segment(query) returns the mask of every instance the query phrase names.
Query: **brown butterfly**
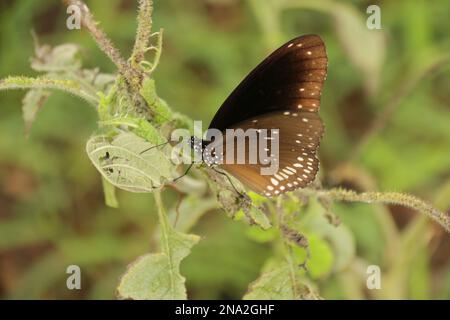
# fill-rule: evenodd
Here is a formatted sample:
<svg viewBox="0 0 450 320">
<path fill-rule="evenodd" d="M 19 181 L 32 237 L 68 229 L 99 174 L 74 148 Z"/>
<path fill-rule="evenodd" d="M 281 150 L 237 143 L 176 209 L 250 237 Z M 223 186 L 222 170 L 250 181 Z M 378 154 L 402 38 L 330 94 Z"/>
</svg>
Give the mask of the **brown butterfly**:
<svg viewBox="0 0 450 320">
<path fill-rule="evenodd" d="M 326 78 L 328 60 L 324 43 L 318 35 L 304 35 L 296 38 L 288 42 L 275 51 L 259 64 L 239 85 L 226 100 L 215 115 L 209 127 L 219 130 L 224 133 L 228 129 L 258 129 L 273 129 L 279 136 L 278 157 L 273 160 L 278 162 L 278 171 L 270 175 L 261 175 L 262 163 L 234 163 L 220 162 L 220 167 L 231 174 L 251 190 L 268 197 L 274 196 L 306 186 L 315 179 L 319 165 L 316 153 L 325 128 L 318 114 L 323 83 Z M 205 162 L 211 166 L 217 159 L 211 159 L 210 152 L 217 147 L 218 141 L 204 141 L 200 146 Z M 220 159 L 225 159 L 227 148 L 224 147 Z M 267 151 L 270 155 L 272 151 L 269 147 Z M 225 146 L 230 142 L 222 141 Z"/>
</svg>

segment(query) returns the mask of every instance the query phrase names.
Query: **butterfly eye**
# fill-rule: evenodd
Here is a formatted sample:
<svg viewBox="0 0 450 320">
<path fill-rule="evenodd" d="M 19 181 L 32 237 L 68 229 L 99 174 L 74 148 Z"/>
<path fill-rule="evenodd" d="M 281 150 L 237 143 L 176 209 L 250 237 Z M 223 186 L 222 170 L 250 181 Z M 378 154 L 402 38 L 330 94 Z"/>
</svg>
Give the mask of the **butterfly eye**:
<svg viewBox="0 0 450 320">
<path fill-rule="evenodd" d="M 196 137 L 192 136 L 191 135 L 189 143 L 191 148 L 195 148 L 194 147 L 196 143 Z"/>
</svg>

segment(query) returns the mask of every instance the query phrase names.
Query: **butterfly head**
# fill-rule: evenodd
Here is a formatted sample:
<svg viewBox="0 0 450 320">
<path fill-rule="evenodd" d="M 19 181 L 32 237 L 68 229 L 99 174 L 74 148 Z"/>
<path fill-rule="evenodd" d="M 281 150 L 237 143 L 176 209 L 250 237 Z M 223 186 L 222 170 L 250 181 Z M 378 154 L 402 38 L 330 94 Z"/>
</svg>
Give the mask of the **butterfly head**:
<svg viewBox="0 0 450 320">
<path fill-rule="evenodd" d="M 201 155 L 202 159 L 202 160 L 206 165 L 211 166 L 220 164 L 221 157 L 218 156 L 220 155 L 216 155 L 216 151 L 214 148 L 210 147 L 211 141 L 208 141 L 200 139 L 194 136 L 191 136 L 190 141 L 190 145 L 191 147 L 196 153 Z"/>
<path fill-rule="evenodd" d="M 205 147 L 205 144 L 203 140 L 198 138 L 194 136 L 191 136 L 190 139 L 190 147 L 196 152 L 200 154 L 202 153 Z"/>
</svg>

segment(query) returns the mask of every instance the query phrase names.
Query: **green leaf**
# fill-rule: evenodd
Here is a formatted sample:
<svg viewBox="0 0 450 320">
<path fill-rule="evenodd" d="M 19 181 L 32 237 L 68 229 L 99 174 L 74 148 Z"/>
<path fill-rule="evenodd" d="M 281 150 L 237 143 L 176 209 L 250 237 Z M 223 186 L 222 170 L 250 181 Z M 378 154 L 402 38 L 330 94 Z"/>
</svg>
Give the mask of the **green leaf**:
<svg viewBox="0 0 450 320">
<path fill-rule="evenodd" d="M 334 272 L 339 272 L 345 269 L 352 262 L 356 255 L 356 245 L 355 240 L 351 231 L 347 226 L 343 225 L 336 227 L 330 225 L 329 233 L 326 235 L 326 239 L 330 242 L 332 249 L 333 247 L 334 264 L 333 268 Z"/>
<path fill-rule="evenodd" d="M 65 75 L 72 80 L 80 80 L 83 82 L 93 86 L 97 90 L 100 92 L 107 92 L 114 83 L 116 79 L 116 75 L 112 74 L 105 73 L 101 73 L 97 68 L 92 69 L 82 69 L 77 72 L 65 74 Z"/>
<path fill-rule="evenodd" d="M 165 139 L 159 134 L 158 130 L 145 119 L 143 118 L 139 118 L 128 116 L 118 117 L 106 120 L 100 122 L 101 125 L 110 126 L 115 126 L 117 127 L 126 125 L 131 128 L 136 135 L 156 145 L 164 143 Z"/>
<path fill-rule="evenodd" d="M 167 181 L 172 181 L 174 177 L 174 172 L 175 168 L 169 158 L 170 147 L 167 145 L 162 148 L 150 143 L 130 132 L 121 132 L 110 141 L 106 136 L 93 136 L 87 143 L 86 150 L 92 163 L 107 181 L 116 187 L 132 192 L 151 192 L 160 187 Z"/>
<path fill-rule="evenodd" d="M 149 107 L 153 110 L 155 114 L 154 121 L 157 123 L 164 123 L 172 120 L 173 116 L 171 109 L 168 106 L 166 102 L 157 96 L 154 80 L 149 78 L 145 78 L 143 82 L 142 87 L 140 93 L 147 103 Z"/>
<path fill-rule="evenodd" d="M 270 221 L 267 216 L 262 210 L 257 207 L 253 205 L 249 208 L 248 216 L 251 218 L 252 222 L 256 223 L 258 226 L 264 230 L 266 230 L 272 227 Z"/>
<path fill-rule="evenodd" d="M 161 226 L 161 239 L 162 253 L 148 254 L 141 257 L 129 267 L 127 271 L 122 278 L 118 287 L 118 294 L 121 299 L 167 299 L 174 300 L 187 299 L 186 289 L 184 284 L 186 279 L 179 273 L 179 267 L 182 260 L 190 253 L 192 246 L 196 244 L 201 238 L 195 235 L 184 234 L 177 231 L 169 224 L 166 214 L 163 209 L 160 195 L 157 191 L 155 195 Z"/>
<path fill-rule="evenodd" d="M 25 124 L 25 133 L 28 137 L 32 125 L 36 118 L 38 112 L 42 107 L 49 97 L 51 93 L 49 91 L 41 89 L 37 89 L 28 91 L 23 100 L 22 111 Z"/>
<path fill-rule="evenodd" d="M 122 278 L 118 287 L 118 296 L 122 299 L 145 300 L 157 299 L 161 300 L 166 299 L 186 299 L 186 294 L 183 283 L 184 279 L 179 275 L 177 283 L 181 283 L 181 286 L 176 286 L 171 288 L 172 283 L 170 275 L 171 272 L 169 260 L 166 254 L 162 253 L 156 254 L 149 254 L 142 256 L 130 265 Z"/>
<path fill-rule="evenodd" d="M 255 224 L 264 230 L 266 230 L 272 227 L 269 219 L 262 206 L 268 201 L 267 198 L 261 196 L 253 192 L 249 192 L 248 195 L 251 201 L 250 206 L 246 207 L 243 209 L 245 216 L 249 219 L 251 224 Z"/>
<path fill-rule="evenodd" d="M 113 208 L 118 208 L 119 206 L 118 199 L 117 201 L 116 194 L 116 188 L 110 183 L 102 176 L 102 181 L 104 196 L 106 205 Z"/>
<path fill-rule="evenodd" d="M 50 46 L 46 45 L 36 48 L 36 57 L 32 59 L 31 66 L 34 70 L 42 72 L 63 72 L 76 70 L 81 68 L 81 61 L 79 58 L 79 47 L 74 44 L 64 44 L 51 48 Z"/>
<path fill-rule="evenodd" d="M 155 188 L 161 186 L 162 182 L 173 177 L 172 173 L 173 167 L 167 155 L 163 150 L 131 133 L 127 133 L 123 132 L 116 136 L 110 144 L 104 137 L 99 137 L 92 139 L 88 142 L 88 152 L 92 161 L 97 160 L 100 162 L 102 172 L 109 182 L 124 189 L 135 192 L 148 192 Z"/>
<path fill-rule="evenodd" d="M 323 213 L 324 208 L 322 206 L 316 199 L 311 199 L 309 203 L 308 209 L 303 219 L 297 227 L 305 231 L 309 234 L 313 234 L 318 237 L 327 241 L 332 251 L 334 259 L 333 270 L 334 272 L 338 272 L 348 267 L 348 266 L 353 260 L 356 254 L 356 245 L 354 237 L 349 228 L 342 223 L 338 226 L 334 226 Z"/>
<path fill-rule="evenodd" d="M 209 211 L 221 208 L 218 203 L 215 199 L 207 198 L 201 198 L 194 194 L 190 194 L 185 197 L 182 201 L 178 209 L 179 215 L 176 211 L 177 203 L 170 211 L 169 216 L 171 221 L 174 221 L 178 218 L 176 225 L 176 230 L 183 232 L 187 232 L 188 231 L 197 224 L 198 220 L 205 214 Z"/>
<path fill-rule="evenodd" d="M 317 279 L 325 277 L 330 273 L 333 267 L 333 263 L 334 257 L 332 250 L 329 244 L 324 240 L 318 237 L 314 234 L 308 235 L 310 257 L 307 261 L 307 265 L 309 274 L 313 279 Z M 296 246 L 292 246 L 294 254 L 297 258 L 299 263 L 303 263 L 305 260 L 305 250 Z"/>
<path fill-rule="evenodd" d="M 248 291 L 243 298 L 245 300 L 266 300 L 270 299 L 279 300 L 306 299 L 316 299 L 318 298 L 317 294 L 313 293 L 309 287 L 302 283 L 296 272 L 293 273 L 291 268 L 287 265 L 283 265 L 268 272 L 262 274 L 257 280 L 250 284 Z"/>
<path fill-rule="evenodd" d="M 262 243 L 267 243 L 272 241 L 279 237 L 279 232 L 277 228 L 270 228 L 266 230 L 264 230 L 257 226 L 252 226 L 247 229 L 246 234 L 248 237 L 254 241 Z"/>
<path fill-rule="evenodd" d="M 181 260 L 187 256 L 190 252 L 191 247 L 198 242 L 199 237 L 191 235 L 187 235 L 176 232 L 171 234 L 171 241 L 174 245 L 171 251 L 173 256 L 172 259 L 165 253 L 148 254 L 140 257 L 138 260 L 132 263 L 122 278 L 118 287 L 119 298 L 126 299 L 143 300 L 145 299 L 178 300 L 187 298 L 185 284 L 185 279 L 179 272 L 179 267 Z"/>
</svg>

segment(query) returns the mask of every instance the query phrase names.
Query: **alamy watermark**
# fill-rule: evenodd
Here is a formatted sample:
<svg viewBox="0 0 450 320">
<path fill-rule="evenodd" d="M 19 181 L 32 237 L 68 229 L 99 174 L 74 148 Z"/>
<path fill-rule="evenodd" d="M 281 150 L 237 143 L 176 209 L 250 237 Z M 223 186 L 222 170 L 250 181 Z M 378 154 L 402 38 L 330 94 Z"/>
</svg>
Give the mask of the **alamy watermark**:
<svg viewBox="0 0 450 320">
<path fill-rule="evenodd" d="M 379 6 L 377 5 L 371 5 L 367 7 L 366 12 L 369 15 L 366 21 L 366 25 L 369 30 L 380 29 L 382 29 L 381 22 L 381 10 Z"/>
<path fill-rule="evenodd" d="M 72 290 L 81 290 L 81 268 L 77 265 L 69 265 L 66 270 L 66 273 L 70 275 L 67 278 L 66 283 L 67 289 Z"/>
<path fill-rule="evenodd" d="M 77 5 L 70 5 L 67 7 L 67 11 L 66 11 L 69 16 L 66 20 L 66 26 L 69 30 L 73 30 L 77 29 L 77 30 L 81 29 L 81 18 L 82 13 L 80 7 Z"/>
<path fill-rule="evenodd" d="M 202 135 L 202 121 L 194 121 L 194 136 L 192 137 L 190 131 L 186 129 L 177 129 L 172 132 L 169 140 L 174 144 L 171 157 L 174 164 L 204 163 L 210 166 L 226 164 L 260 164 L 260 175 L 273 175 L 278 171 L 279 165 L 279 129 L 275 129 L 249 128 L 245 130 L 239 128 L 235 129 L 227 129 L 223 132 L 217 129 L 210 128 Z M 195 151 L 191 158 L 192 149 Z"/>
<path fill-rule="evenodd" d="M 377 265 L 369 265 L 367 268 L 366 272 L 367 274 L 366 285 L 369 290 L 380 289 L 381 289 L 381 270 L 379 266 Z"/>
</svg>

